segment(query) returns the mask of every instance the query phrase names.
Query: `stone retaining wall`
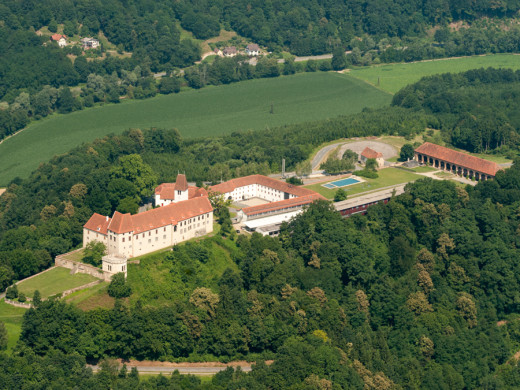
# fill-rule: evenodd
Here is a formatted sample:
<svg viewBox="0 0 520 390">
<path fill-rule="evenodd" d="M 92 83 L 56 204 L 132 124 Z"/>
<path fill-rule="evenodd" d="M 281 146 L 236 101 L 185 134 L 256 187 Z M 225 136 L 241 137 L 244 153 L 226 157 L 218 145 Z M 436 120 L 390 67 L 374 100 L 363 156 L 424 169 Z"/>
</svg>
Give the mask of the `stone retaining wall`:
<svg viewBox="0 0 520 390">
<path fill-rule="evenodd" d="M 65 291 L 61 293 L 62 298 L 75 292 L 80 290 L 88 288 L 94 286 L 103 282 L 103 280 L 97 280 L 75 288 L 70 289 Z"/>
<path fill-rule="evenodd" d="M 32 304 L 30 303 L 24 303 L 10 300 L 6 298 L 5 297 L 5 301 L 6 303 L 16 307 L 27 308 L 31 308 L 32 306 Z"/>
<path fill-rule="evenodd" d="M 55 265 L 66 268 L 71 269 L 73 273 L 79 273 L 88 274 L 97 278 L 101 279 L 105 281 L 110 281 L 113 274 L 111 274 L 91 265 L 67 259 L 66 256 L 67 255 L 74 252 L 71 252 L 66 254 L 60 255 L 55 258 Z"/>
</svg>

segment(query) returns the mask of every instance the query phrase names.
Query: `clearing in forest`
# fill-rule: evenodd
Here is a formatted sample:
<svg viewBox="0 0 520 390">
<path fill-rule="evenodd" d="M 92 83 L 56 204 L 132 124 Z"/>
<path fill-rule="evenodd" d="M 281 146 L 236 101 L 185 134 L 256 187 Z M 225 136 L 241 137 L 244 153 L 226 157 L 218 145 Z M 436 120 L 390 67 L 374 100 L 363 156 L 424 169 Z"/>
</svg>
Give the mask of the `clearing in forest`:
<svg viewBox="0 0 520 390">
<path fill-rule="evenodd" d="M 267 79 L 258 79 L 217 87 L 210 87 L 142 100 L 131 100 L 117 104 L 111 104 L 63 115 L 56 114 L 46 119 L 34 123 L 15 136 L 5 140 L 0 146 L 0 186 L 4 185 L 17 176 L 25 178 L 42 162 L 48 161 L 53 156 L 67 152 L 74 147 L 112 133 L 116 134 L 130 128 L 148 128 L 152 127 L 177 128 L 184 137 L 212 136 L 232 133 L 239 130 L 258 130 L 288 124 L 325 119 L 359 112 L 366 107 L 381 107 L 389 104 L 392 96 L 350 76 L 333 72 L 317 72 Z"/>
<path fill-rule="evenodd" d="M 448 72 L 454 73 L 463 72 L 471 69 L 486 68 L 490 67 L 497 68 L 509 68 L 515 70 L 520 69 L 520 57 L 515 54 L 494 54 L 488 55 L 428 60 L 418 62 L 377 65 L 367 67 L 352 69 L 348 74 L 367 82 L 387 92 L 394 94 L 407 85 L 414 83 L 423 77 Z"/>
</svg>

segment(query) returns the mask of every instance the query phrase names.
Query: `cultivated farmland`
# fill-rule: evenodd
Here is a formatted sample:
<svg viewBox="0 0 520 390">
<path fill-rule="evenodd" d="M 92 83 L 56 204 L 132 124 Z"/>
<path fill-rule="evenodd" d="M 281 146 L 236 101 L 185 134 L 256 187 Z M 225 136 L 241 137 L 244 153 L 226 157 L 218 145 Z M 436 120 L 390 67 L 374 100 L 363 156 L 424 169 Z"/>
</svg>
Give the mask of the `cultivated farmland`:
<svg viewBox="0 0 520 390">
<path fill-rule="evenodd" d="M 16 176 L 27 177 L 41 162 L 48 161 L 52 156 L 66 152 L 74 147 L 112 133 L 119 133 L 129 128 L 147 128 L 151 127 L 178 128 L 184 137 L 220 135 L 239 130 L 259 130 L 269 127 L 333 117 L 359 112 L 365 107 L 380 107 L 388 104 L 392 96 L 348 75 L 330 73 L 307 73 L 273 79 L 257 79 L 230 85 L 183 92 L 177 95 L 159 96 L 146 100 L 134 100 L 85 110 L 66 115 L 57 115 L 33 124 L 17 135 L 0 144 L 0 186 L 6 184 Z"/>
<path fill-rule="evenodd" d="M 395 93 L 405 86 L 415 82 L 425 76 L 436 74 L 451 72 L 453 73 L 466 71 L 471 69 L 486 68 L 490 67 L 499 68 L 510 68 L 516 70 L 520 69 L 520 56 L 513 54 L 496 54 L 494 55 L 476 56 L 433 60 L 411 63 L 388 64 L 354 69 L 349 72 L 350 75 L 365 81 L 389 93 Z"/>
</svg>

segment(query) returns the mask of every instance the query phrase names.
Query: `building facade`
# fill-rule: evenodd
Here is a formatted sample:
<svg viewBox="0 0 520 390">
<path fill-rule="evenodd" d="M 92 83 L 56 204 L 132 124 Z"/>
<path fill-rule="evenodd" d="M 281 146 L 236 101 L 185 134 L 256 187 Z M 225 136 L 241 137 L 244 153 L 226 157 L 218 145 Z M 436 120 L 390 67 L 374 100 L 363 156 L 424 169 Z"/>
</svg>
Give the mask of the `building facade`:
<svg viewBox="0 0 520 390">
<path fill-rule="evenodd" d="M 360 155 L 360 162 L 364 164 L 366 164 L 367 159 L 375 159 L 378 166 L 378 168 L 380 168 L 384 167 L 384 161 L 383 154 L 372 149 L 368 147 L 366 147 L 362 152 Z"/>
<path fill-rule="evenodd" d="M 314 201 L 320 199 L 325 199 L 323 196 L 313 191 L 262 175 L 252 175 L 235 179 L 211 187 L 210 191 L 222 194 L 224 198 L 237 202 L 253 198 L 259 198 L 270 203 L 249 207 L 245 207 L 238 211 L 238 216 L 241 221 L 266 217 L 272 215 L 293 212 Z"/>
<path fill-rule="evenodd" d="M 501 168 L 497 163 L 493 162 L 470 155 L 466 153 L 460 152 L 438 145 L 427 142 L 415 149 L 415 158 L 419 163 L 423 163 L 455 174 L 477 180 L 485 180 L 493 178 Z"/>
<path fill-rule="evenodd" d="M 83 247 L 93 241 L 103 242 L 106 246 L 108 256 L 129 258 L 142 255 L 177 244 L 184 241 L 207 234 L 213 231 L 213 209 L 208 197 L 199 197 L 191 199 L 184 200 L 134 215 L 115 212 L 112 218 L 95 213 L 83 227 Z"/>
</svg>

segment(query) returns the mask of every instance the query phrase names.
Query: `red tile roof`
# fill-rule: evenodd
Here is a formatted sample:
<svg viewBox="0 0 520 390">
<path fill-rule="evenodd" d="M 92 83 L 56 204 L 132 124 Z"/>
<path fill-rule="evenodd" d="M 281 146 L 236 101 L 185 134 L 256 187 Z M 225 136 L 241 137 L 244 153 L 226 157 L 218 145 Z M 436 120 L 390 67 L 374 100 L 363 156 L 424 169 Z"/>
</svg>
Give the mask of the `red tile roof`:
<svg viewBox="0 0 520 390">
<path fill-rule="evenodd" d="M 383 154 L 372 149 L 368 147 L 366 147 L 361 154 L 363 156 L 367 158 L 367 159 L 371 159 L 382 158 L 383 156 Z"/>
<path fill-rule="evenodd" d="M 51 37 L 52 40 L 55 41 L 59 41 L 62 37 L 65 38 L 67 37 L 65 35 L 57 34 L 53 34 Z"/>
<path fill-rule="evenodd" d="M 273 202 L 261 205 L 244 208 L 242 210 L 246 215 L 250 216 L 258 214 L 280 210 L 288 208 L 297 207 L 312 203 L 313 201 L 321 199 L 325 199 L 323 196 L 317 193 L 312 194 L 304 196 L 285 200 Z"/>
<path fill-rule="evenodd" d="M 297 196 L 302 196 L 316 194 L 314 191 L 293 185 L 289 184 L 285 182 L 261 175 L 252 175 L 230 180 L 226 182 L 212 186 L 210 190 L 215 192 L 226 193 L 231 192 L 237 188 L 254 184 L 258 184 L 281 191 Z"/>
<path fill-rule="evenodd" d="M 126 214 L 122 214 L 116 211 L 108 228 L 110 230 L 118 234 L 132 232 L 135 234 L 165 226 L 173 224 L 174 226 L 179 222 L 193 217 L 211 212 L 213 209 L 209 200 L 207 197 L 200 196 L 192 199 L 170 204 L 166 206 L 150 210 L 134 215 Z"/>
<path fill-rule="evenodd" d="M 83 227 L 92 231 L 103 234 L 107 235 L 107 229 L 112 219 L 97 213 L 94 213 L 91 217 Z"/>
<path fill-rule="evenodd" d="M 176 179 L 175 188 L 175 189 L 180 191 L 184 191 L 188 189 L 188 185 L 186 177 L 184 174 L 178 174 Z"/>
<path fill-rule="evenodd" d="M 159 195 L 161 199 L 166 200 L 175 200 L 175 191 L 180 189 L 178 188 L 179 182 L 175 183 L 163 183 L 155 188 L 155 195 Z M 195 186 L 187 186 L 188 192 L 188 199 L 201 196 L 208 196 L 207 191 L 203 188 L 199 188 Z M 180 188 L 184 188 L 183 184 Z"/>
<path fill-rule="evenodd" d="M 123 233 L 132 232 L 134 228 L 131 214 L 127 213 L 123 214 L 117 211 L 115 211 L 111 222 L 108 227 L 108 230 L 112 231 L 116 233 Z"/>
<path fill-rule="evenodd" d="M 415 152 L 459 166 L 466 168 L 470 170 L 477 171 L 491 176 L 495 176 L 497 172 L 501 167 L 496 163 L 461 152 L 441 146 L 427 142 L 415 149 Z"/>
</svg>

